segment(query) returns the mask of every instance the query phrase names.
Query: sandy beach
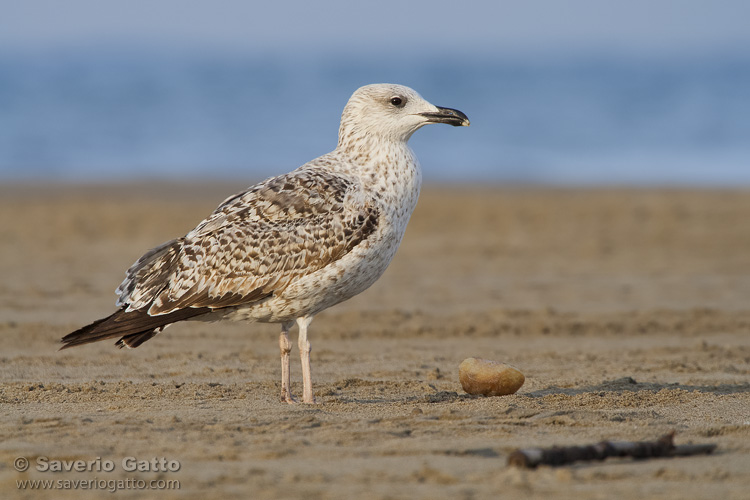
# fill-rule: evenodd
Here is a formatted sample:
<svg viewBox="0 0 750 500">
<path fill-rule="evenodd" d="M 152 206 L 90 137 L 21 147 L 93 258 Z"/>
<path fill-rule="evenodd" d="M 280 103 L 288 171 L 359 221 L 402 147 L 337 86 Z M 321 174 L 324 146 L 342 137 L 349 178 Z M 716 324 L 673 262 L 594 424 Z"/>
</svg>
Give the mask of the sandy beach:
<svg viewBox="0 0 750 500">
<path fill-rule="evenodd" d="M 102 186 L 0 186 L 0 491 L 3 498 L 99 498 L 112 480 L 122 485 L 117 498 L 141 498 L 144 484 L 162 498 L 403 498 L 746 499 L 750 482 L 750 192 L 725 190 L 559 189 L 427 186 L 396 258 L 382 279 L 362 295 L 320 314 L 311 325 L 312 359 L 317 405 L 287 405 L 279 402 L 278 325 L 186 322 L 173 326 L 136 350 L 119 350 L 109 341 L 58 352 L 62 335 L 114 311 L 115 290 L 126 270 L 145 250 L 185 233 L 242 185 L 132 185 Z M 507 454 L 519 447 L 586 444 L 604 440 L 652 440 L 674 429 L 676 443 L 717 443 L 713 455 L 638 461 L 622 459 L 524 471 L 506 466 Z M 489 399 L 466 396 L 458 382 L 458 364 L 472 355 L 512 364 L 526 375 L 526 382 L 517 394 Z M 94 461 L 83 471 L 52 472 L 39 469 L 47 462 Z M 179 462 L 179 471 L 152 464 L 146 470 L 126 471 L 123 460 Z M 293 393 L 302 392 L 295 331 L 292 369 Z M 23 480 L 61 480 L 43 490 L 22 489 Z M 30 461 L 27 471 L 18 472 L 18 457 Z M 72 481 L 90 481 L 87 489 L 72 489 Z M 173 488 L 156 490 L 174 479 Z"/>
</svg>

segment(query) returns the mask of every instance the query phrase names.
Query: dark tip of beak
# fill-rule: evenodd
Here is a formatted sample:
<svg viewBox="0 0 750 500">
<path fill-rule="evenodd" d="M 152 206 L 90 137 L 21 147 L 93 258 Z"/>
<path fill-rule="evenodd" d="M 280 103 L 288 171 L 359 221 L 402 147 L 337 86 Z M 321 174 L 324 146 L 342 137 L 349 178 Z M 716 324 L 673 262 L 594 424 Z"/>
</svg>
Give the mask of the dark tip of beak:
<svg viewBox="0 0 750 500">
<path fill-rule="evenodd" d="M 443 123 L 455 126 L 469 126 L 470 122 L 467 116 L 462 112 L 458 110 L 450 108 L 440 107 L 438 105 L 438 112 L 433 112 L 421 113 L 421 115 L 427 118 L 432 123 Z"/>
</svg>

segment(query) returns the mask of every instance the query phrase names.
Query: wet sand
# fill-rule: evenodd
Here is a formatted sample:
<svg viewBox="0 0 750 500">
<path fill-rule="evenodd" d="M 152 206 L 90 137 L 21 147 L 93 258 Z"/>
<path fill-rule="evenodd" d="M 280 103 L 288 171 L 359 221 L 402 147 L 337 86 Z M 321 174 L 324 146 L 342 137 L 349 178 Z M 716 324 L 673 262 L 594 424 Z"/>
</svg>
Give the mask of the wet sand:
<svg viewBox="0 0 750 500">
<path fill-rule="evenodd" d="M 241 185 L 125 185 L 96 187 L 0 187 L 0 491 L 4 498 L 99 498 L 102 490 L 18 490 L 17 480 L 179 480 L 180 490 L 153 492 L 164 498 L 498 498 L 748 498 L 750 477 L 750 191 L 464 188 L 426 187 L 396 259 L 381 280 L 364 294 L 319 315 L 311 326 L 313 373 L 318 406 L 280 404 L 277 325 L 184 323 L 173 326 L 136 350 L 118 350 L 108 341 L 58 353 L 59 337 L 114 310 L 114 291 L 128 266 L 147 249 L 186 232 Z M 642 461 L 616 460 L 526 471 L 505 466 L 508 454 L 517 447 L 584 444 L 605 440 L 649 440 L 676 429 L 676 443 L 718 443 L 715 455 Z M 475 399 L 464 394 L 458 381 L 458 363 L 473 355 L 513 364 L 526 375 L 526 383 L 515 396 Z M 53 460 L 112 460 L 116 470 L 51 473 L 36 470 L 40 456 Z M 121 462 L 125 458 L 179 460 L 180 471 L 124 471 Z M 302 392 L 295 345 L 292 369 L 294 393 Z M 30 459 L 31 468 L 22 474 L 13 468 L 17 456 Z M 140 489 L 120 490 L 116 497 L 142 497 Z"/>
</svg>

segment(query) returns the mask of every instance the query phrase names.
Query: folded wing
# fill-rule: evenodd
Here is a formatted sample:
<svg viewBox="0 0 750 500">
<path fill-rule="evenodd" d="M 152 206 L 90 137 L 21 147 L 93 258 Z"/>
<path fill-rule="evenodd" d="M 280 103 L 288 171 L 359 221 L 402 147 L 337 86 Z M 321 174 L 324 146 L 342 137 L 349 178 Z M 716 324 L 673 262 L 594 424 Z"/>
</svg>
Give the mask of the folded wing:
<svg viewBox="0 0 750 500">
<path fill-rule="evenodd" d="M 249 304 L 260 301 L 281 291 L 297 278 L 317 271 L 342 257 L 374 231 L 378 222 L 378 212 L 373 206 L 355 201 L 357 186 L 345 178 L 324 172 L 299 169 L 289 174 L 274 178 L 226 201 L 208 218 L 186 236 L 152 250 L 131 268 L 120 289 L 118 305 L 127 306 L 129 310 L 147 308 L 150 315 L 168 314 L 183 308 L 205 308 L 216 309 Z"/>
</svg>

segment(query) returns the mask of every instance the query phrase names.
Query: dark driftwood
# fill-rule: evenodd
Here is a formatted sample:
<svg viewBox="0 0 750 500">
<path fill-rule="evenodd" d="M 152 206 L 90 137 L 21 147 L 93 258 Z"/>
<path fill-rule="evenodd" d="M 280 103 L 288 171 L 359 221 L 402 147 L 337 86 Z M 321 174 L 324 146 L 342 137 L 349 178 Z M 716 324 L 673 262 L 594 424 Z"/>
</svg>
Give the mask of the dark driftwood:
<svg viewBox="0 0 750 500">
<path fill-rule="evenodd" d="M 655 441 L 634 442 L 624 441 L 603 441 L 597 444 L 582 446 L 519 449 L 510 454 L 508 458 L 508 465 L 529 468 L 534 468 L 540 465 L 546 465 L 557 466 L 570 464 L 579 461 L 603 460 L 609 457 L 631 457 L 637 459 L 682 456 L 711 453 L 716 448 L 716 444 L 680 445 L 676 446 L 673 444 L 674 430 Z"/>
</svg>

